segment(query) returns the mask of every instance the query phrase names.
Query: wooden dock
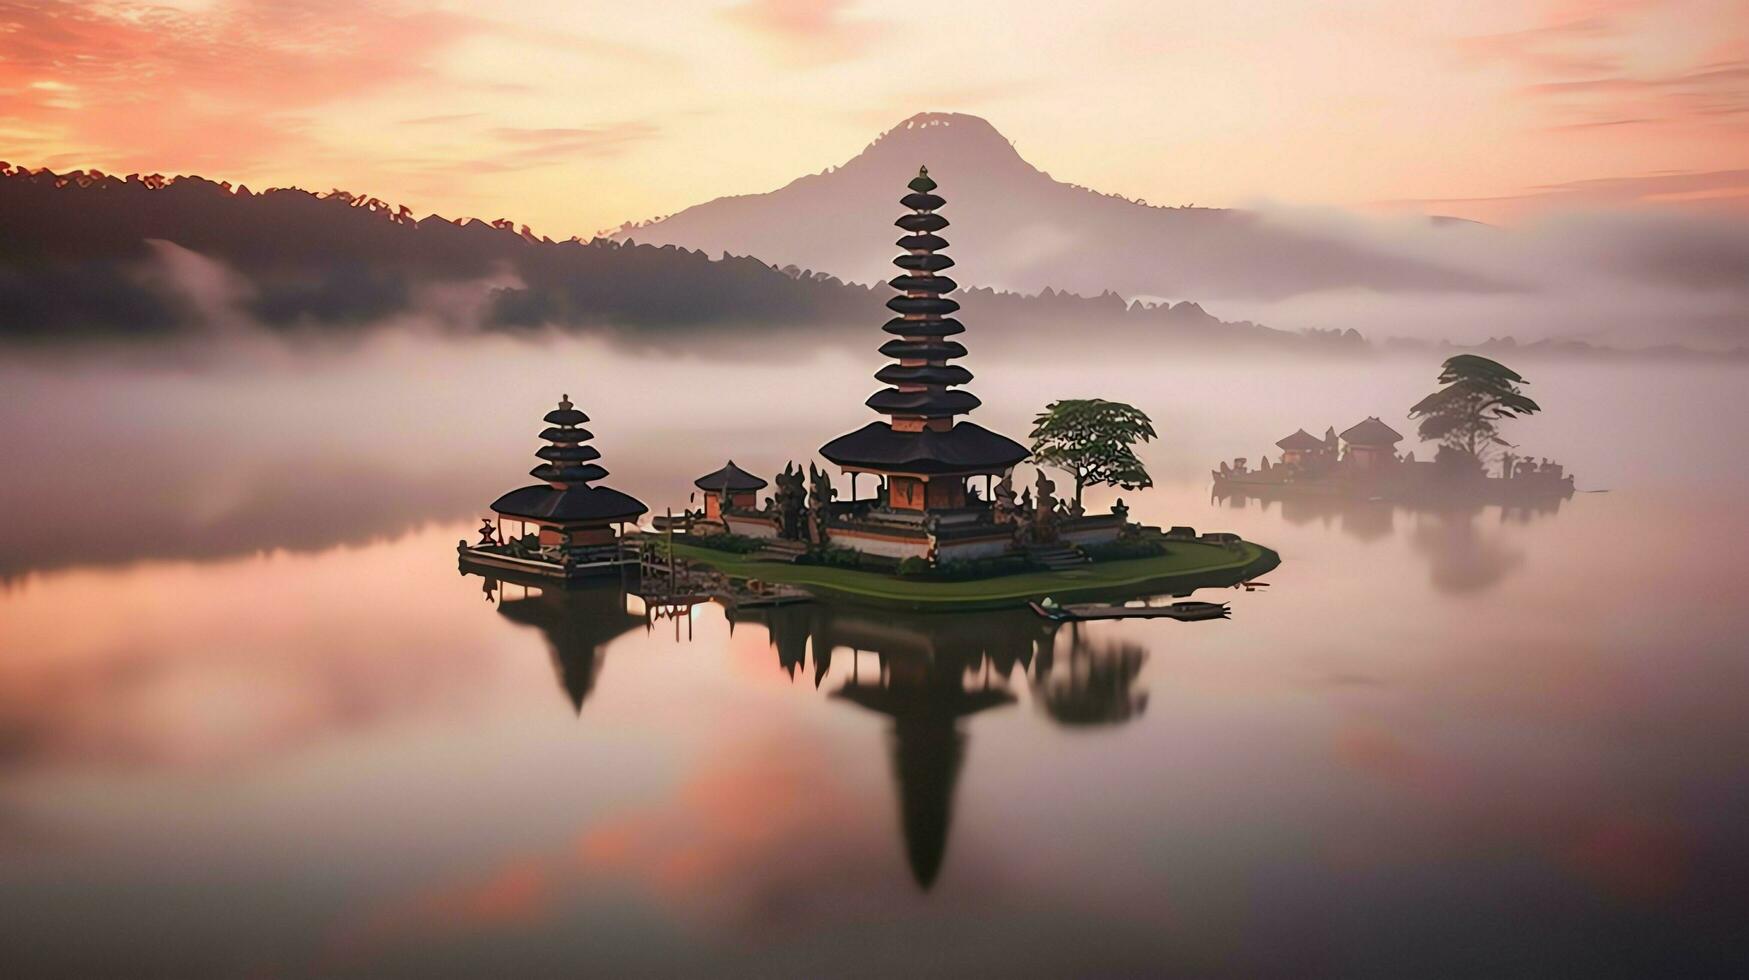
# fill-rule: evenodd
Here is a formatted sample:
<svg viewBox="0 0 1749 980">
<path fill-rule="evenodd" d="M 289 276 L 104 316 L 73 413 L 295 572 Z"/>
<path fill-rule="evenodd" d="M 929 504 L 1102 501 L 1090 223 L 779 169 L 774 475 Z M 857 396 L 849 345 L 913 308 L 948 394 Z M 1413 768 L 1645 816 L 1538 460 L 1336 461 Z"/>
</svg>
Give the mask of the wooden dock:
<svg viewBox="0 0 1749 980">
<path fill-rule="evenodd" d="M 1072 604 L 1057 606 L 1047 606 L 1038 602 L 1029 602 L 1030 608 L 1041 617 L 1054 621 L 1070 621 L 1167 618 L 1182 621 L 1198 621 L 1231 618 L 1229 604 L 1194 601 L 1187 601 L 1158 606 L 1134 606 L 1099 603 Z"/>
</svg>

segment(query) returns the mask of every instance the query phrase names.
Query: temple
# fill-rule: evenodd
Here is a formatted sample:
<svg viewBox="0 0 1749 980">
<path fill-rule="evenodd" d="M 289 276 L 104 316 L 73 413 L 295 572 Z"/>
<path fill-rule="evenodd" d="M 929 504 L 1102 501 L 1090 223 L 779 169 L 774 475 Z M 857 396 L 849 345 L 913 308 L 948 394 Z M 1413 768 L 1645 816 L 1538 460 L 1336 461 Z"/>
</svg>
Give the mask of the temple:
<svg viewBox="0 0 1749 980">
<path fill-rule="evenodd" d="M 1211 474 L 1217 494 L 1256 496 L 1313 495 L 1404 501 L 1454 497 L 1483 502 L 1518 503 L 1528 500 L 1564 498 L 1574 493 L 1573 478 L 1561 465 L 1544 459 L 1539 463 L 1506 452 L 1501 459 L 1499 476 L 1441 465 L 1433 460 L 1416 460 L 1414 453 L 1398 454 L 1396 446 L 1405 438 L 1377 416 L 1366 418 L 1338 434 L 1332 426 L 1321 439 L 1301 428 L 1275 443 L 1282 452 L 1277 463 L 1264 456 L 1259 467 L 1250 467 L 1247 457 L 1221 462 Z"/>
<path fill-rule="evenodd" d="M 548 444 L 535 453 L 540 461 L 530 472 L 540 483 L 515 489 L 499 497 L 490 507 L 496 518 L 485 521 L 477 544 L 457 543 L 463 564 L 509 570 L 565 579 L 613 570 L 638 561 L 623 548 L 622 534 L 626 525 L 635 524 L 648 508 L 640 500 L 608 487 L 591 485 L 609 474 L 597 461 L 601 453 L 588 443 L 594 435 L 581 426 L 590 419 L 563 395 L 557 407 L 543 417 L 548 426 L 540 435 Z"/>
<path fill-rule="evenodd" d="M 891 337 L 878 350 L 893 361 L 874 374 L 886 387 L 867 398 L 866 405 L 884 417 L 826 443 L 819 453 L 849 477 L 850 500 L 839 501 L 826 473 L 794 471 L 778 476 L 778 494 L 764 511 L 733 505 L 722 510 L 725 525 L 734 535 L 798 539 L 893 559 L 919 558 L 937 563 L 990 558 L 1042 548 L 1053 562 L 1085 561 L 1075 546 L 1115 540 L 1126 525 L 1121 509 L 1105 516 L 1071 512 L 1052 495 L 1053 484 L 1040 472 L 1036 496 L 1017 497 L 1011 484 L 1012 469 L 1030 456 L 1026 446 L 963 418 L 981 404 L 965 387 L 974 376 L 954 362 L 968 353 L 956 337 L 966 329 L 954 316 L 960 305 L 948 296 L 958 285 L 943 272 L 955 264 L 943 251 L 949 243 L 939 235 L 949 224 L 939 212 L 944 202 L 926 168 L 921 168 L 899 203 L 909 211 L 894 222 L 905 234 L 895 243 L 904 252 L 893 260 L 901 272 L 888 283 L 899 292 L 885 303 L 895 315 L 882 327 Z M 872 497 L 858 497 L 859 478 L 867 476 L 876 485 Z"/>
</svg>

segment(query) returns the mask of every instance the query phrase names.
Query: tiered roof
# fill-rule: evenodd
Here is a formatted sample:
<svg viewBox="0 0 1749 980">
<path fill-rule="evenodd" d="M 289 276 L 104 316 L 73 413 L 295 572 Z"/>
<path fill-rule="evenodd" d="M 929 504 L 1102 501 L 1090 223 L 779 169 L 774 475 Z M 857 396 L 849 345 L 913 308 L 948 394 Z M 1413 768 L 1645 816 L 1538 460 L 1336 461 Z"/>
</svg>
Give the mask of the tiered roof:
<svg viewBox="0 0 1749 980">
<path fill-rule="evenodd" d="M 870 408 L 889 417 L 827 443 L 820 451 L 826 458 L 846 468 L 930 474 L 1000 472 L 1027 458 L 1029 452 L 1018 443 L 967 421 L 953 422 L 953 417 L 973 411 L 981 403 L 975 395 L 959 389 L 973 378 L 969 370 L 947 362 L 965 356 L 965 346 L 947 338 L 965 331 L 962 323 L 948 315 L 959 311 L 959 304 L 945 295 L 958 288 L 954 280 L 940 273 L 954 265 L 953 259 L 939 253 L 949 243 L 937 234 L 949 224 L 937 211 L 945 203 L 925 166 L 910 183 L 901 204 L 912 210 L 894 223 L 907 233 L 895 243 L 906 252 L 893 260 L 902 272 L 888 283 L 900 293 L 885 304 L 897 315 L 882 328 L 896 337 L 880 347 L 880 353 L 896 360 L 877 371 L 875 378 L 888 386 L 865 401 Z"/>
<path fill-rule="evenodd" d="M 540 434 L 548 444 L 535 453 L 543 461 L 530 470 L 530 475 L 546 483 L 512 490 L 493 503 L 492 510 L 501 515 L 520 519 L 564 523 L 606 523 L 635 520 L 649 509 L 640 501 L 615 489 L 588 485 L 609 475 L 597 462 L 601 453 L 588 443 L 594 435 L 582 427 L 589 417 L 574 407 L 566 394 L 562 396 L 557 408 L 543 416 L 549 427 Z"/>
</svg>

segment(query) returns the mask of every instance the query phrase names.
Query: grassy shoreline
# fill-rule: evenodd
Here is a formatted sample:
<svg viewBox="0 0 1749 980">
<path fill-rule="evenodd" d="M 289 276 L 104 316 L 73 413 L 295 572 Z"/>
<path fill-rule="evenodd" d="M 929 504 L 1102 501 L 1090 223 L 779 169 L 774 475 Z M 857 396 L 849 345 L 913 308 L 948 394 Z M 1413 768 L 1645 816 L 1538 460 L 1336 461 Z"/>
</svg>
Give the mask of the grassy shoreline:
<svg viewBox="0 0 1749 980">
<path fill-rule="evenodd" d="M 1133 596 L 1153 592 L 1181 592 L 1196 588 L 1229 586 L 1265 573 L 1279 565 L 1279 554 L 1252 542 L 1242 542 L 1238 553 L 1224 546 L 1190 542 L 1173 542 L 1168 555 L 1101 562 L 1070 570 L 1028 572 L 970 581 L 909 580 L 886 574 L 827 566 L 785 564 L 691 545 L 674 541 L 675 555 L 737 579 L 755 579 L 800 587 L 823 598 L 843 599 L 864 604 L 917 611 L 966 611 L 1022 607 L 1029 601 L 1051 596 L 1062 602 Z"/>
</svg>

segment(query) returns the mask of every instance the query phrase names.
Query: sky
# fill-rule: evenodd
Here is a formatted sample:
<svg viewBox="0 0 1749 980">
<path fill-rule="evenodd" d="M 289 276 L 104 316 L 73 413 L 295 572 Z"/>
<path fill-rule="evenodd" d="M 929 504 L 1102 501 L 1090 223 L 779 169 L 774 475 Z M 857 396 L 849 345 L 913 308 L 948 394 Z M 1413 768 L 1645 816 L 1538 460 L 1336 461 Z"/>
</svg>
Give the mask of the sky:
<svg viewBox="0 0 1749 980">
<path fill-rule="evenodd" d="M 847 160 L 882 131 L 918 111 L 960 111 L 987 117 L 1029 161 L 1059 179 L 1160 204 L 1280 204 L 1409 209 L 1505 221 L 1557 205 L 1749 209 L 1749 4 L 1738 0 L 1469 0 L 1465 2 L 991 2 L 909 5 L 853 0 L 667 0 L 651 3 L 526 0 L 514 4 L 237 0 L 197 0 L 160 4 L 0 0 L 0 158 L 21 166 L 199 174 L 249 185 L 339 188 L 451 217 L 509 218 L 557 238 L 594 233 L 727 194 L 761 192 Z"/>
</svg>

